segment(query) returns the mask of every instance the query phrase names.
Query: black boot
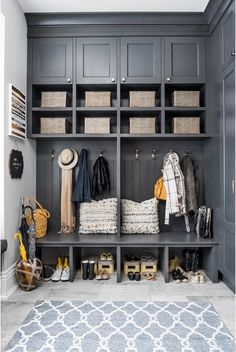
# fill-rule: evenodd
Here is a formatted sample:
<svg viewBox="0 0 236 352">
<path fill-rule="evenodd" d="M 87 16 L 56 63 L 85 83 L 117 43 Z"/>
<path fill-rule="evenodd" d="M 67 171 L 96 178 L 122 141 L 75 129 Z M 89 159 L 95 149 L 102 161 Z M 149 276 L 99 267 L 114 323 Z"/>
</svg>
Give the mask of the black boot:
<svg viewBox="0 0 236 352">
<path fill-rule="evenodd" d="M 82 276 L 83 280 L 87 280 L 88 278 L 88 262 L 89 261 L 86 260 L 82 261 Z"/>
<path fill-rule="evenodd" d="M 88 264 L 89 280 L 93 280 L 95 277 L 95 270 L 94 272 L 95 261 L 89 261 Z"/>
<path fill-rule="evenodd" d="M 199 270 L 199 251 L 194 249 L 194 250 L 191 251 L 191 271 L 195 272 Z"/>
<path fill-rule="evenodd" d="M 190 253 L 189 249 L 184 249 L 183 252 L 183 261 L 182 266 L 185 272 L 187 272 L 191 270 L 190 265 Z"/>
</svg>

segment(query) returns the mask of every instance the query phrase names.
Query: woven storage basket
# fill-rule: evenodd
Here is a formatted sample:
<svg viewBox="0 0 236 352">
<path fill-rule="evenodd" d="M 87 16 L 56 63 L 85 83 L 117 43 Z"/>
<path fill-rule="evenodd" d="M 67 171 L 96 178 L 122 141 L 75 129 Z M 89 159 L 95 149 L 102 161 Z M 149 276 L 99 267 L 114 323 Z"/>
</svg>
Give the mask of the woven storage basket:
<svg viewBox="0 0 236 352">
<path fill-rule="evenodd" d="M 57 118 L 52 117 L 54 118 L 46 117 L 48 118 L 42 117 L 40 119 L 40 133 L 50 134 L 54 133 L 55 134 L 66 133 L 70 133 L 71 131 L 71 124 L 68 120 L 67 118 L 61 118 L 63 117 Z"/>
<path fill-rule="evenodd" d="M 130 134 L 155 134 L 156 132 L 156 118 L 150 117 L 132 117 L 134 118 L 130 118 Z"/>
<path fill-rule="evenodd" d="M 15 270 L 16 270 L 16 277 L 20 287 L 24 290 L 26 291 L 30 291 L 36 288 L 38 284 L 42 270 L 42 263 L 38 258 L 34 258 L 34 260 L 32 261 L 24 261 L 22 260 L 17 262 Z"/>
<path fill-rule="evenodd" d="M 107 271 L 111 276 L 114 272 L 114 265 L 115 261 L 113 260 L 107 261 L 109 260 L 98 260 L 98 271 L 103 270 L 107 270 Z"/>
<path fill-rule="evenodd" d="M 141 272 L 149 272 L 156 273 L 157 271 L 157 259 L 152 260 L 154 261 L 141 261 Z"/>
<path fill-rule="evenodd" d="M 130 91 L 129 94 L 130 107 L 155 107 L 155 91 Z"/>
<path fill-rule="evenodd" d="M 94 117 L 92 118 L 85 118 L 85 133 L 106 133 L 106 134 L 110 133 L 110 118 L 104 117 L 98 118 Z"/>
<path fill-rule="evenodd" d="M 172 133 L 181 134 L 199 134 L 200 132 L 200 118 L 198 117 L 174 117 L 172 120 Z"/>
<path fill-rule="evenodd" d="M 44 91 L 41 94 L 41 107 L 66 107 L 69 102 L 69 98 L 66 91 L 56 91 L 52 92 Z"/>
<path fill-rule="evenodd" d="M 140 272 L 140 261 L 124 261 L 124 274 L 129 274 L 127 273 L 131 271 L 136 272 Z"/>
<path fill-rule="evenodd" d="M 86 91 L 85 94 L 85 106 L 88 107 L 110 107 L 111 105 L 111 92 L 109 91 L 96 91 L 98 92 L 90 91 Z"/>
<path fill-rule="evenodd" d="M 200 105 L 200 92 L 198 91 L 174 91 L 172 94 L 172 106 L 177 107 L 199 107 Z"/>
<path fill-rule="evenodd" d="M 43 208 L 39 202 L 33 197 L 29 197 L 28 201 L 32 204 L 33 203 L 34 203 L 36 207 L 38 205 L 39 208 L 35 208 L 33 212 L 33 215 L 35 223 L 35 231 L 36 229 L 35 237 L 37 238 L 41 238 L 45 236 L 47 231 L 47 228 L 48 218 L 50 218 L 50 214 L 47 210 Z M 32 220 L 32 218 L 31 213 L 26 215 L 26 220 L 29 226 L 31 224 Z"/>
</svg>

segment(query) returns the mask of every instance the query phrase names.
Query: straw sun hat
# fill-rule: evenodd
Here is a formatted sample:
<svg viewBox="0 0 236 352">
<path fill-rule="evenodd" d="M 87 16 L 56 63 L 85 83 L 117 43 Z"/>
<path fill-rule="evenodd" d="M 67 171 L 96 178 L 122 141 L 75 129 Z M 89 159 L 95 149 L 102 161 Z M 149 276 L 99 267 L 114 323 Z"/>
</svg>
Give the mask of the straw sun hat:
<svg viewBox="0 0 236 352">
<path fill-rule="evenodd" d="M 74 149 L 70 149 L 66 148 L 59 154 L 58 159 L 58 163 L 61 168 L 64 169 L 68 170 L 74 168 L 78 162 L 78 158 L 79 158 L 77 151 Z"/>
</svg>

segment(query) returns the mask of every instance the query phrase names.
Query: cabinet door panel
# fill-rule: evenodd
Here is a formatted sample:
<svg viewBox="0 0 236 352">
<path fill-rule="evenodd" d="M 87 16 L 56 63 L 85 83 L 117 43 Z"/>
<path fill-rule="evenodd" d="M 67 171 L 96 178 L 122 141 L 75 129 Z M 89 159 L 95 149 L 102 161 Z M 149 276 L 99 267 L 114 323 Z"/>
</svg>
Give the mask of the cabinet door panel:
<svg viewBox="0 0 236 352">
<path fill-rule="evenodd" d="M 128 38 L 121 38 L 121 82 L 123 77 L 123 82 L 132 83 L 159 83 L 161 80 L 161 42 L 160 38 L 154 37 L 147 37 L 137 38 L 130 37 Z"/>
<path fill-rule="evenodd" d="M 235 23 L 234 8 L 234 4 L 232 4 L 229 8 L 227 12 L 225 14 L 222 20 L 221 28 L 222 44 L 222 60 L 221 64 L 223 70 L 234 60 L 234 56 L 232 55 L 235 51 Z"/>
<path fill-rule="evenodd" d="M 222 76 L 222 104 L 223 126 L 223 164 L 224 186 L 223 190 L 224 208 L 224 227 L 223 234 L 224 242 L 223 240 L 224 252 L 224 265 L 225 275 L 229 281 L 234 282 L 235 272 L 234 273 L 235 264 L 235 244 L 234 246 L 235 238 L 235 165 L 235 98 L 234 100 L 235 92 L 235 74 L 234 63 L 232 63 L 224 72 Z"/>
<path fill-rule="evenodd" d="M 77 41 L 77 83 L 114 83 L 114 80 L 116 80 L 116 38 L 78 38 Z"/>
<path fill-rule="evenodd" d="M 205 39 L 203 38 L 193 37 L 189 38 L 183 37 L 166 37 L 165 40 L 165 78 L 167 83 L 204 83 L 205 77 Z"/>
<path fill-rule="evenodd" d="M 62 84 L 71 83 L 72 77 L 72 39 L 68 38 L 42 38 L 38 39 L 34 39 L 33 46 L 33 83 L 46 84 Z"/>
</svg>

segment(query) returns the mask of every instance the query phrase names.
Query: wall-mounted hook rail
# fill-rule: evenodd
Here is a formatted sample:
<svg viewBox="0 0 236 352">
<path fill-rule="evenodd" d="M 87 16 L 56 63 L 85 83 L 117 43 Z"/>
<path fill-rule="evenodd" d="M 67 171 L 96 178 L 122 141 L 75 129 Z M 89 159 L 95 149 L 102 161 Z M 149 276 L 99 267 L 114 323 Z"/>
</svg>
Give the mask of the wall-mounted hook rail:
<svg viewBox="0 0 236 352">
<path fill-rule="evenodd" d="M 135 149 L 135 159 L 138 160 L 139 160 L 139 149 L 137 149 L 139 148 Z"/>
<path fill-rule="evenodd" d="M 157 152 L 156 148 L 153 148 L 152 151 L 152 160 L 156 160 L 156 156 Z"/>
</svg>

